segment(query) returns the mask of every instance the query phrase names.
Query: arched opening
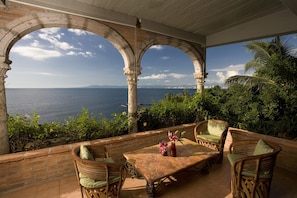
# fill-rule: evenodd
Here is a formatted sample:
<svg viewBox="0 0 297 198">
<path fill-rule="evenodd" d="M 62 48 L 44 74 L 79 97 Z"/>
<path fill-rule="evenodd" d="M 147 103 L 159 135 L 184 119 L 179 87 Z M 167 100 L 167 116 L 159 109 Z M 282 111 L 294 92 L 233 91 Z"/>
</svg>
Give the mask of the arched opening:
<svg viewBox="0 0 297 198">
<path fill-rule="evenodd" d="M 139 78 L 139 87 L 149 87 L 174 88 L 195 88 L 195 81 L 193 77 L 194 70 L 193 63 L 189 56 L 181 50 L 175 47 L 164 45 L 154 45 L 147 50 L 142 58 L 141 67 L 142 65 L 142 74 Z"/>
<path fill-rule="evenodd" d="M 50 89 L 24 89 L 20 90 L 12 89 L 7 89 L 7 102 L 9 114 L 29 114 L 33 111 L 41 115 L 40 120 L 48 122 L 55 121 L 63 121 L 70 116 L 76 116 L 84 107 L 96 115 L 101 114 L 109 119 L 112 113 L 120 113 L 123 108 L 121 105 L 127 103 L 127 89 L 113 90 L 118 93 L 116 98 L 113 92 L 103 88 L 123 88 L 127 85 L 125 76 L 123 73 L 123 60 L 117 49 L 107 40 L 93 33 L 77 29 L 57 28 L 47 28 L 35 31 L 27 35 L 16 43 L 11 50 L 9 58 L 13 61 L 11 65 L 12 70 L 8 72 L 8 76 L 6 83 L 6 88 L 52 88 Z M 110 104 L 111 100 L 115 104 Z M 72 88 L 71 90 L 64 88 Z"/>
<path fill-rule="evenodd" d="M 138 102 L 141 104 L 150 104 L 153 102 L 157 102 L 156 99 L 159 100 L 164 99 L 164 96 L 168 93 L 176 94 L 181 93 L 185 90 L 187 90 L 191 93 L 195 92 L 196 89 L 195 80 L 193 76 L 194 70 L 193 63 L 189 56 L 181 50 L 175 47 L 170 46 L 166 45 L 154 45 L 148 49 L 142 57 L 141 64 L 142 69 L 142 73 L 139 77 L 138 86 Z M 150 93 L 150 91 L 154 91 L 159 97 L 152 98 L 153 94 Z"/>
<path fill-rule="evenodd" d="M 195 82 L 193 85 L 195 85 L 197 92 L 202 92 L 204 84 L 204 80 L 206 77 L 204 59 L 205 61 L 205 53 L 204 49 L 199 45 L 192 44 L 187 42 L 172 38 L 168 39 L 161 37 L 156 37 L 156 38 L 146 41 L 141 48 L 139 55 L 140 60 L 146 54 L 148 50 L 155 50 L 156 53 L 160 53 L 160 50 L 162 50 L 162 46 L 166 46 L 169 49 L 173 51 L 173 54 L 178 53 L 176 54 L 182 55 L 187 58 L 181 59 L 176 59 L 171 64 L 178 64 L 183 65 L 187 60 L 187 64 L 191 65 L 192 71 L 191 75 Z M 188 76 L 180 75 L 176 75 L 172 74 L 167 77 L 179 79 L 188 80 L 183 82 L 183 84 L 191 84 L 192 82 L 190 78 L 183 78 Z M 164 78 L 167 74 L 164 74 L 158 77 Z M 148 78 L 157 78 L 157 76 L 145 77 Z M 165 55 L 162 59 L 166 59 Z M 139 78 L 143 79 L 144 77 Z M 158 50 L 159 48 L 159 52 L 157 52 Z"/>
</svg>

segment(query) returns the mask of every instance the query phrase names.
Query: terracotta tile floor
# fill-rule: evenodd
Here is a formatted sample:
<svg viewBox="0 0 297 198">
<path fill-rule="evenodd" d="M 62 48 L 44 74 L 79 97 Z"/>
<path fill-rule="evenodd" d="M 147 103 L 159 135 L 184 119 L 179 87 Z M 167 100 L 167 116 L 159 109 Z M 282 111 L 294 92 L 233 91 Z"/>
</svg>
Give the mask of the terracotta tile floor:
<svg viewBox="0 0 297 198">
<path fill-rule="evenodd" d="M 190 197 L 211 198 L 231 198 L 230 189 L 230 167 L 228 162 L 225 157 L 221 165 L 215 165 L 210 169 L 210 173 L 206 175 L 196 172 L 193 170 L 188 170 L 175 176 L 175 181 L 170 183 L 165 183 L 161 185 L 157 192 L 156 197 L 165 198 L 174 198 L 178 197 L 186 198 Z M 36 186 L 29 187 L 24 189 L 9 191 L 11 192 L 0 193 L 0 198 L 77 198 L 82 197 L 75 177 L 69 177 Z M 289 172 L 281 168 L 276 167 L 275 170 L 270 193 L 270 198 L 297 198 L 297 173 Z M 146 198 L 147 196 L 145 186 L 145 181 L 141 179 L 137 179 L 127 178 L 124 184 L 121 194 L 121 198 Z"/>
</svg>

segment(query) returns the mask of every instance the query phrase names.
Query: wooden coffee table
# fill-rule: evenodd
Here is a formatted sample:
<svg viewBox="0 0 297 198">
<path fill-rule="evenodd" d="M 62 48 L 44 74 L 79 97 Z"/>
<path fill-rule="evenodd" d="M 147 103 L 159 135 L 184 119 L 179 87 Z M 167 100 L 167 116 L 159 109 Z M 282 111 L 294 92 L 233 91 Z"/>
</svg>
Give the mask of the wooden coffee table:
<svg viewBox="0 0 297 198">
<path fill-rule="evenodd" d="M 216 158 L 219 154 L 219 152 L 197 144 L 196 142 L 183 138 L 183 144 L 176 142 L 177 153 L 177 157 L 166 156 L 162 156 L 159 150 L 159 145 L 155 145 L 148 147 L 143 148 L 129 152 L 123 154 L 127 161 L 127 165 L 130 172 L 134 173 L 136 172 L 142 175 L 145 179 L 147 183 L 146 187 L 149 197 L 154 197 L 155 183 L 159 182 L 165 178 L 171 176 L 176 173 L 183 170 L 204 162 L 208 162 L 212 159 Z"/>
</svg>

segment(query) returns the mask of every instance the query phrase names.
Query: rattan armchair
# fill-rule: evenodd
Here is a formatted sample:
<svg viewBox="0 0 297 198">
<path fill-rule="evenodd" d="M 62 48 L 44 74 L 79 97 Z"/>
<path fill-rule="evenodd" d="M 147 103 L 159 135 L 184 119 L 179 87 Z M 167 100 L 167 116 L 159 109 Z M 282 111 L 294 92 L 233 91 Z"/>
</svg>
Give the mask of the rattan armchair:
<svg viewBox="0 0 297 198">
<path fill-rule="evenodd" d="M 228 154 L 228 158 L 231 165 L 231 189 L 233 197 L 240 198 L 269 198 L 270 185 L 273 177 L 273 171 L 277 155 L 281 150 L 279 145 L 268 142 L 252 140 L 246 140 L 242 141 L 235 142 L 230 145 L 230 154 Z M 260 152 L 256 150 L 257 147 L 260 148 Z"/>
<path fill-rule="evenodd" d="M 206 121 L 199 122 L 194 129 L 194 136 L 198 144 L 205 146 L 214 150 L 216 150 L 220 153 L 217 159 L 217 163 L 221 163 L 223 158 L 224 147 L 227 134 L 228 130 L 228 124 L 226 121 L 220 120 L 204 120 Z"/>
<path fill-rule="evenodd" d="M 126 177 L 127 173 L 126 169 L 124 165 L 119 163 L 115 163 L 109 156 L 104 146 L 86 145 L 88 146 L 83 146 L 77 147 L 72 150 L 72 156 L 74 163 L 76 174 L 81 191 L 82 197 L 86 196 L 87 198 L 119 197 L 121 188 Z M 86 151 L 87 152 L 87 157 L 82 153 Z"/>
</svg>

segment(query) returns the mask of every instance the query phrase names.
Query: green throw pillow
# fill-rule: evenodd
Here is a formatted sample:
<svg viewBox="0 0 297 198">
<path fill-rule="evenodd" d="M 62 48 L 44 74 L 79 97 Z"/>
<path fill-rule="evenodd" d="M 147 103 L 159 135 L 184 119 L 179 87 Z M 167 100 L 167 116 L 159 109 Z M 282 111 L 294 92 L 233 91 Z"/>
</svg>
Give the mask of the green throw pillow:
<svg viewBox="0 0 297 198">
<path fill-rule="evenodd" d="M 273 149 L 268 145 L 261 139 L 260 139 L 257 144 L 254 151 L 253 155 L 260 155 L 269 153 L 273 152 Z"/>
<path fill-rule="evenodd" d="M 93 156 L 89 151 L 86 146 L 82 145 L 80 147 L 80 157 L 81 159 L 90 160 L 94 160 L 94 157 Z"/>
<path fill-rule="evenodd" d="M 224 131 L 226 128 L 225 124 L 221 123 L 217 123 L 211 120 L 208 120 L 208 125 L 207 127 L 209 134 L 217 136 L 221 136 L 221 135 Z"/>
</svg>

